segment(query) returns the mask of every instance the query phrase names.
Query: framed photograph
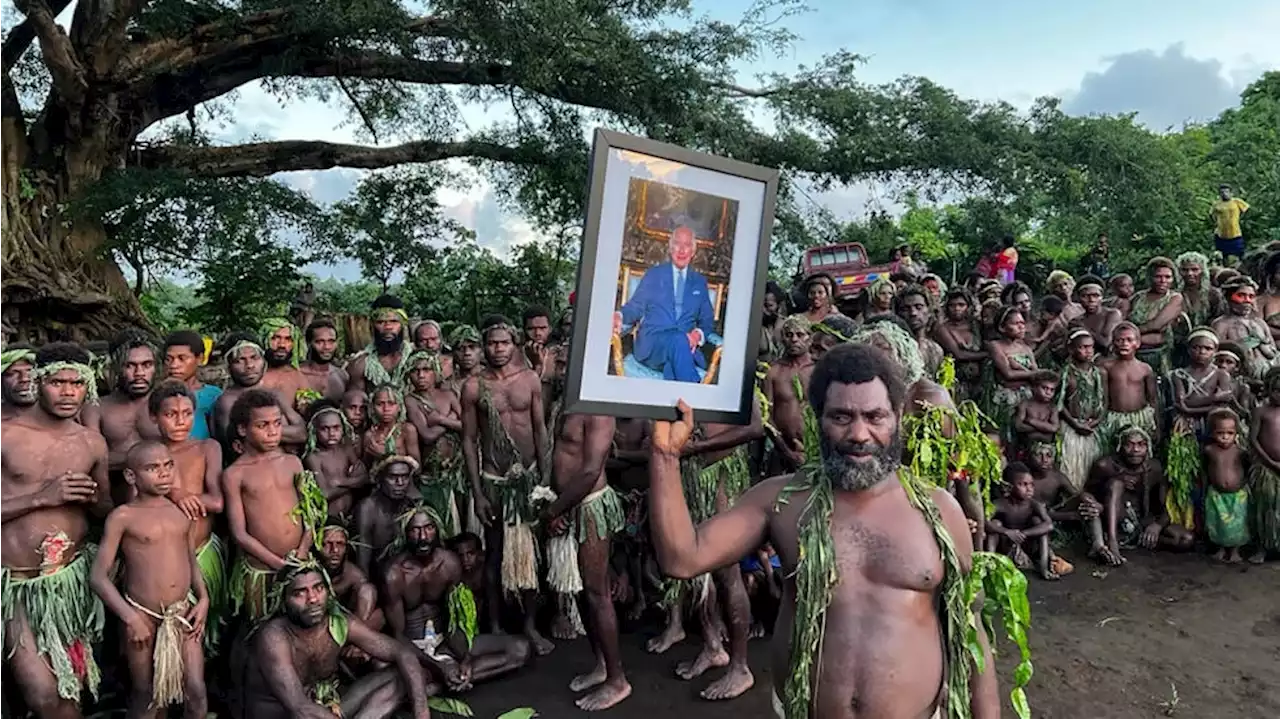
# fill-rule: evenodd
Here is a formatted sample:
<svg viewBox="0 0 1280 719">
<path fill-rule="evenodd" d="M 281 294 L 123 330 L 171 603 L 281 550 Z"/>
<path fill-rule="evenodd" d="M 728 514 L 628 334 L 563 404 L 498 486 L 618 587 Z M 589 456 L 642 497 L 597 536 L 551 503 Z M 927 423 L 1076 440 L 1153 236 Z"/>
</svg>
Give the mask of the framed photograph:
<svg viewBox="0 0 1280 719">
<path fill-rule="evenodd" d="M 700 421 L 742 425 L 750 422 L 761 316 L 779 171 L 605 130 L 595 131 L 590 182 L 566 389 L 565 412 L 674 420 L 680 398 L 694 408 Z"/>
</svg>

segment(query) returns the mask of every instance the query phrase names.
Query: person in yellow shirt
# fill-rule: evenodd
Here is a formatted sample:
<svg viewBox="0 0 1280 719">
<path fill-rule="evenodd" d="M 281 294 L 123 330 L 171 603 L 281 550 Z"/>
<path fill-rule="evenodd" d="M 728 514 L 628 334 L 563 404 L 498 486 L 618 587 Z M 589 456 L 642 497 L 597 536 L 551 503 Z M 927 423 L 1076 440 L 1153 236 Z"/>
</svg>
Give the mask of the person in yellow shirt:
<svg viewBox="0 0 1280 719">
<path fill-rule="evenodd" d="M 1233 197 L 1231 187 L 1223 183 L 1219 188 L 1220 200 L 1213 204 L 1210 215 L 1215 227 L 1215 244 L 1218 251 L 1222 253 L 1224 259 L 1233 255 L 1242 260 L 1245 252 L 1245 240 L 1241 231 L 1240 216 L 1250 208 L 1244 201 Z"/>
</svg>

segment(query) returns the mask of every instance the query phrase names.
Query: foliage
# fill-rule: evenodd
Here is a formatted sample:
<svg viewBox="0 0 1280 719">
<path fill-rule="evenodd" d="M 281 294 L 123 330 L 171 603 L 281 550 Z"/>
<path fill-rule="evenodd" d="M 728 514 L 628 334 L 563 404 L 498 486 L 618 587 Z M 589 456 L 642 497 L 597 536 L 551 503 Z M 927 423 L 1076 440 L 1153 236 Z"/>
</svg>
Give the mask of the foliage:
<svg viewBox="0 0 1280 719">
<path fill-rule="evenodd" d="M 998 612 L 1001 616 L 1006 635 L 1019 650 L 1019 660 L 1015 668 L 1010 696 L 1015 712 L 1020 719 L 1030 719 L 1030 709 L 1024 689 L 1031 680 L 1033 673 L 1027 633 L 1031 625 L 1030 607 L 1027 595 L 1027 579 L 1006 555 L 984 552 L 974 552 L 972 556 L 973 567 L 967 581 L 965 594 L 966 606 L 973 606 L 979 596 L 983 597 L 981 613 L 983 626 L 994 656 L 995 644 L 994 618 Z M 979 671 L 984 670 L 984 653 L 977 637 L 977 628 L 971 616 L 966 642 L 967 647 Z"/>
<path fill-rule="evenodd" d="M 191 324 L 208 332 L 221 332 L 241 328 L 257 328 L 266 317 L 281 315 L 293 296 L 299 278 L 296 255 L 290 248 L 274 244 L 260 238 L 250 237 L 240 246 L 223 250 L 208 260 L 201 269 L 196 292 L 198 304 L 186 314 Z"/>
<path fill-rule="evenodd" d="M 315 309 L 318 313 L 327 314 L 364 314 L 368 312 L 372 302 L 382 291 L 378 285 L 365 281 L 347 282 L 333 278 L 311 279 L 316 295 Z"/>
<path fill-rule="evenodd" d="M 161 278 L 150 283 L 140 299 L 144 311 L 147 317 L 160 333 L 165 334 L 184 328 L 187 324 L 187 320 L 193 307 L 198 303 L 193 287 Z"/>
<path fill-rule="evenodd" d="M 455 220 L 446 216 L 436 197 L 437 188 L 448 178 L 444 173 L 426 167 L 392 170 L 373 174 L 362 181 L 349 199 L 336 203 L 333 212 L 332 243 L 336 253 L 355 259 L 360 265 L 364 278 L 379 284 L 382 292 L 387 292 L 395 273 L 416 274 L 439 255 L 439 243 L 449 243 L 472 239 L 474 235 Z"/>
</svg>

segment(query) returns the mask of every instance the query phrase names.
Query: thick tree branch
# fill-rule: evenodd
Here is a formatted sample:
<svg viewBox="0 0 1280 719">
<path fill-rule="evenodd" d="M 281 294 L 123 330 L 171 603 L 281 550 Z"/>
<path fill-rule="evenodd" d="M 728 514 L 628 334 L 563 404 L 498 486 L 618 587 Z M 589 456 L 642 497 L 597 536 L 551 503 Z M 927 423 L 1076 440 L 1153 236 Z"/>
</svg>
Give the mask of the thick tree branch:
<svg viewBox="0 0 1280 719">
<path fill-rule="evenodd" d="M 180 169 L 205 177 L 266 176 L 283 171 L 320 170 L 341 167 L 375 169 L 407 163 L 428 163 L 451 158 L 470 158 L 520 164 L 536 164 L 546 158 L 535 150 L 475 140 L 458 142 L 416 141 L 388 147 L 375 147 L 315 141 L 287 141 L 256 143 L 223 147 L 201 147 L 162 145 L 140 148 L 132 154 L 133 165 L 150 169 Z"/>
<path fill-rule="evenodd" d="M 0 51 L 0 64 L 2 64 L 3 72 L 7 74 L 14 66 L 36 37 L 35 25 L 30 18 L 24 20 L 11 30 L 4 40 L 3 47 Z M 49 11 L 55 18 L 70 4 L 70 0 L 53 0 L 49 4 Z"/>
<path fill-rule="evenodd" d="M 56 22 L 50 6 L 43 0 L 15 0 L 15 4 L 26 16 L 39 40 L 45 64 L 59 93 L 68 104 L 80 104 L 88 85 L 84 68 L 75 53 L 68 35 Z"/>
</svg>

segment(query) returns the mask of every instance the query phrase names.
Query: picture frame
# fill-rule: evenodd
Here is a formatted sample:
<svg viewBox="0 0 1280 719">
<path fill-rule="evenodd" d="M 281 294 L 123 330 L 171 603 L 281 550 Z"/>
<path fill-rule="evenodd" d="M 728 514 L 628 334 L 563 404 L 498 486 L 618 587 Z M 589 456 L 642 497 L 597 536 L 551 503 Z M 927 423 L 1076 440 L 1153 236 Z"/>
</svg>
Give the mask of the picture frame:
<svg viewBox="0 0 1280 719">
<path fill-rule="evenodd" d="M 762 309 L 780 171 L 599 128 L 594 133 L 585 221 L 565 389 L 564 412 L 666 420 L 678 420 L 677 402 L 683 399 L 693 408 L 699 421 L 743 425 L 751 421 Z"/>
</svg>

